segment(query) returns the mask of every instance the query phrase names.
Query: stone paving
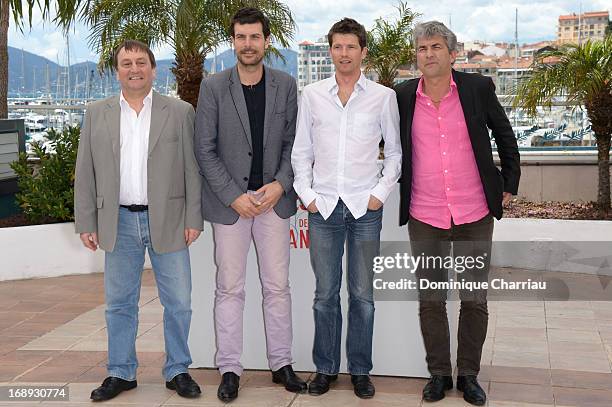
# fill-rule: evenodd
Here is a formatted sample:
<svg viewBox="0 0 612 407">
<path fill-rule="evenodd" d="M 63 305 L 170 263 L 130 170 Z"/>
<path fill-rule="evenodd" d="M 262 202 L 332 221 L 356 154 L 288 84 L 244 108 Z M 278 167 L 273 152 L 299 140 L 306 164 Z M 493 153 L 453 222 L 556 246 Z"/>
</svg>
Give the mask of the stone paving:
<svg viewBox="0 0 612 407">
<path fill-rule="evenodd" d="M 489 304 L 490 318 L 489 330 L 483 352 L 480 382 L 487 391 L 489 407 L 584 406 L 612 407 L 612 302 L 590 301 L 553 302 L 539 301 L 504 302 L 496 301 Z M 106 332 L 104 320 L 103 278 L 101 273 L 43 279 L 0 282 L 0 386 L 24 384 L 67 385 L 70 391 L 70 402 L 12 403 L 0 402 L 0 406 L 76 406 L 91 405 L 89 394 L 106 376 Z M 213 369 L 191 369 L 190 373 L 203 387 L 203 396 L 195 400 L 182 399 L 164 387 L 160 371 L 164 360 L 163 348 L 162 311 L 152 274 L 148 270 L 143 276 L 137 344 L 139 364 L 137 388 L 102 404 L 106 406 L 212 406 L 225 405 L 215 398 L 220 375 Z M 420 398 L 425 379 L 375 376 L 376 396 L 371 400 L 359 400 L 353 394 L 349 376 L 343 375 L 328 394 L 318 397 L 291 394 L 272 382 L 269 371 L 246 371 L 241 379 L 240 396 L 231 406 L 277 406 L 331 407 L 340 406 L 417 406 L 446 407 L 467 405 L 456 390 L 449 391 L 445 399 L 436 403 L 425 403 Z M 312 372 L 300 372 L 303 378 L 311 378 Z"/>
</svg>

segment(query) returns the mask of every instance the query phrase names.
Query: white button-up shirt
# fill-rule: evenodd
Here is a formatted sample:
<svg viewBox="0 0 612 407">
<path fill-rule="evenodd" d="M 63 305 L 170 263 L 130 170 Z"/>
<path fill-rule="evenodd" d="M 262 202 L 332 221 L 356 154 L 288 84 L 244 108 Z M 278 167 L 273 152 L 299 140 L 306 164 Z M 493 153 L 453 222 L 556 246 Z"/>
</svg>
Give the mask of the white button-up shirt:
<svg viewBox="0 0 612 407">
<path fill-rule="evenodd" d="M 370 195 L 384 203 L 399 178 L 401 169 L 401 149 L 399 137 L 399 116 L 395 91 L 369 80 L 362 73 L 347 103 L 343 106 L 338 96 L 339 87 L 334 76 L 307 86 L 303 89 L 297 120 L 296 136 L 292 152 L 292 164 L 294 172 L 294 188 L 306 207 L 313 201 L 324 219 L 329 218 L 340 197 L 356 220 L 366 213 Z M 385 142 L 383 168 L 381 172 L 377 164 L 381 135 Z"/>
<path fill-rule="evenodd" d="M 121 205 L 130 205 L 134 204 L 143 205 L 148 205 L 147 188 L 147 163 L 150 125 L 151 119 L 152 89 L 144 100 L 142 109 L 138 115 L 131 107 L 121 92 L 120 99 L 120 192 L 119 201 Z"/>
</svg>

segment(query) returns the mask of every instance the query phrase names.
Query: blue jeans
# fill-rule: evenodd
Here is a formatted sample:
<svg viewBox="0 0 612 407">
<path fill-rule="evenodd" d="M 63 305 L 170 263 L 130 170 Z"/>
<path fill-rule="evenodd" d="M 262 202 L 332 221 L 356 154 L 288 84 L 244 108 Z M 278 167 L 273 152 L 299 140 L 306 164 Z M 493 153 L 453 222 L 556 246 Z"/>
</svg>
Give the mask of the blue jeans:
<svg viewBox="0 0 612 407">
<path fill-rule="evenodd" d="M 313 350 L 313 360 L 318 373 L 333 375 L 339 372 L 342 329 L 342 315 L 340 301 L 340 290 L 342 279 L 342 260 L 345 243 L 347 243 L 347 267 L 349 302 L 346 348 L 348 363 L 348 372 L 354 375 L 368 375 L 372 367 L 372 342 L 374 318 L 373 283 L 373 258 L 379 255 L 380 232 L 382 225 L 382 208 L 376 211 L 369 211 L 359 219 L 355 219 L 343 202 L 340 199 L 333 212 L 326 221 L 319 213 L 309 213 L 310 257 L 316 280 L 316 287 L 314 303 L 315 336 Z"/>
<path fill-rule="evenodd" d="M 147 249 L 152 263 L 160 300 L 164 308 L 163 318 L 166 359 L 163 374 L 167 381 L 181 373 L 185 373 L 192 362 L 187 344 L 191 319 L 191 277 L 189 253 L 187 249 L 169 253 L 159 254 L 154 251 L 151 242 L 149 230 L 148 212 L 132 212 L 120 206 L 116 245 L 113 251 L 105 253 L 105 278 L 106 318 L 108 338 L 108 375 L 128 380 L 135 380 L 138 365 L 135 344 L 138 327 L 138 304 L 140 295 L 141 279 L 145 256 L 145 248 Z"/>
</svg>

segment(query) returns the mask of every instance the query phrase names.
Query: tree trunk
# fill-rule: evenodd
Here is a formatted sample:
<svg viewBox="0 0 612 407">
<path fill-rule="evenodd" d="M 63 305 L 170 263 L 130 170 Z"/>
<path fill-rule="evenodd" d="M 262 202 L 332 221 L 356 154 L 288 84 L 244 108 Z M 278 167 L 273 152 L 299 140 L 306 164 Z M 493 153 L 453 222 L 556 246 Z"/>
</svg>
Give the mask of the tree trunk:
<svg viewBox="0 0 612 407">
<path fill-rule="evenodd" d="M 8 117 L 8 103 L 7 99 L 8 95 L 8 44 L 9 12 L 9 0 L 0 0 L 0 119 L 4 119 Z"/>
<path fill-rule="evenodd" d="M 612 89 L 604 89 L 603 91 L 585 103 L 589 118 L 597 141 L 598 157 L 598 205 L 602 211 L 609 211 L 611 207 L 610 184 L 610 153 L 612 130 Z"/>
<path fill-rule="evenodd" d="M 204 63 L 205 55 L 199 52 L 195 52 L 187 55 L 175 55 L 175 60 L 173 68 L 171 70 L 175 76 L 177 84 L 177 93 L 181 99 L 191 104 L 195 108 L 197 107 L 200 85 L 203 78 L 204 68 Z"/>
<path fill-rule="evenodd" d="M 607 212 L 611 208 L 610 183 L 610 163 L 609 159 L 611 142 L 610 141 L 610 135 L 600 136 L 596 134 L 598 153 L 598 174 L 599 178 L 598 183 L 598 199 L 597 201 L 600 209 Z"/>
</svg>

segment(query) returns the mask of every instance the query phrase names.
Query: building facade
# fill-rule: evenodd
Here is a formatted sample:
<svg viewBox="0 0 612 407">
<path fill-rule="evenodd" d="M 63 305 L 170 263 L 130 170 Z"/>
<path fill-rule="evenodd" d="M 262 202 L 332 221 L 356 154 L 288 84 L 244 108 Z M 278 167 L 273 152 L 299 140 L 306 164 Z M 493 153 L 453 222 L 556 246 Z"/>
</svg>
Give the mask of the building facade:
<svg viewBox="0 0 612 407">
<path fill-rule="evenodd" d="M 322 37 L 314 43 L 309 41 L 304 41 L 299 44 L 298 59 L 298 91 L 301 92 L 306 85 L 331 77 L 336 72 L 329 53 L 329 45 L 326 38 Z"/>
<path fill-rule="evenodd" d="M 561 15 L 558 19 L 557 42 L 559 45 L 571 43 L 577 44 L 588 39 L 595 40 L 602 40 L 605 35 L 605 30 L 609 23 L 609 11 L 599 11 L 597 12 L 587 12 L 580 14 Z"/>
</svg>

